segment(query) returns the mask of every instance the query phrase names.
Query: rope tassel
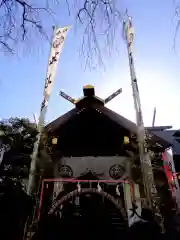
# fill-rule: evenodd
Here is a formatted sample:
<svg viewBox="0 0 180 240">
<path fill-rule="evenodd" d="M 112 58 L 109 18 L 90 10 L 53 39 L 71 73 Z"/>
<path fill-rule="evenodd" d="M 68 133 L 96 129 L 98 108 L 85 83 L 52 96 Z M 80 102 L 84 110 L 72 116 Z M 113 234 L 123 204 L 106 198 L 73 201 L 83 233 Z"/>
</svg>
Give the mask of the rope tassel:
<svg viewBox="0 0 180 240">
<path fill-rule="evenodd" d="M 77 186 L 78 192 L 81 192 L 81 186 L 79 182 L 78 181 Z"/>
<path fill-rule="evenodd" d="M 102 190 L 101 185 L 100 187 L 99 181 L 97 186 L 98 192 L 101 192 Z"/>
<path fill-rule="evenodd" d="M 120 196 L 119 185 L 117 185 L 116 188 L 116 193 L 119 197 Z"/>
</svg>

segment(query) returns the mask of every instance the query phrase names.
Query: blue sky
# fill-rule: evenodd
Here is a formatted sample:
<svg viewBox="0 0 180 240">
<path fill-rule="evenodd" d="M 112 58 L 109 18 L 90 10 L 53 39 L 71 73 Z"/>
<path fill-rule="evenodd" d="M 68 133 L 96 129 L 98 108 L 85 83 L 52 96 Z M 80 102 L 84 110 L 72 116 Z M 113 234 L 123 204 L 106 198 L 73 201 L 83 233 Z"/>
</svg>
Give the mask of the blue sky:
<svg viewBox="0 0 180 240">
<path fill-rule="evenodd" d="M 120 2 L 123 9 L 127 7 L 133 18 L 133 24 L 135 31 L 135 44 L 134 48 L 135 64 L 143 110 L 143 113 L 145 125 L 151 125 L 153 112 L 153 108 L 157 107 L 156 125 L 172 125 L 176 128 L 180 128 L 179 96 L 180 92 L 180 49 L 179 38 L 177 37 L 176 52 L 173 48 L 173 45 L 176 23 L 173 19 L 174 13 L 173 0 L 125 0 Z M 127 52 L 126 47 L 120 33 L 116 33 L 116 46 L 118 50 L 112 52 L 111 57 L 104 56 L 104 60 L 106 65 L 106 69 L 98 68 L 93 71 L 89 69 L 84 70 L 83 65 L 83 58 L 79 56 L 79 50 L 81 43 L 80 31 L 76 32 L 74 27 L 68 33 L 58 67 L 54 86 L 47 113 L 46 122 L 49 122 L 67 111 L 74 106 L 59 97 L 57 92 L 61 89 L 76 98 L 82 96 L 82 86 L 86 84 L 93 84 L 96 88 L 96 94 L 101 97 L 106 97 L 120 87 L 123 87 L 123 92 L 107 106 L 117 112 L 134 121 L 135 116 L 130 79 Z M 27 51 L 27 45 L 21 49 L 19 57 L 0 54 L 1 69 L 0 84 L 0 118 L 7 118 L 13 116 L 27 117 L 32 118 L 33 111 L 38 117 L 41 104 L 49 50 L 49 46 L 47 42 L 34 39 L 32 47 Z M 58 15 L 57 22 L 59 26 L 70 25 L 74 24 L 71 18 L 65 13 Z"/>
</svg>

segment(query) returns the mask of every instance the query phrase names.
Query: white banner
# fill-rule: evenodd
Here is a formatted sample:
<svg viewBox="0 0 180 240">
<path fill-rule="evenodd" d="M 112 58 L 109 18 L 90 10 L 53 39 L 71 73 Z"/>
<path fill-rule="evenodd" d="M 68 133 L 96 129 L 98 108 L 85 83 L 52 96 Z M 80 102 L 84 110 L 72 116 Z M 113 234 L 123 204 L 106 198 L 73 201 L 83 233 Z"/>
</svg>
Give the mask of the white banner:
<svg viewBox="0 0 180 240">
<path fill-rule="evenodd" d="M 136 202 L 135 206 L 134 204 L 133 206 L 132 196 L 131 187 L 129 183 L 123 183 L 123 187 L 124 195 L 125 204 L 128 220 L 128 222 L 129 226 L 130 226 L 136 222 L 138 222 L 140 220 L 141 212 L 141 205 L 140 201 Z M 134 185 L 135 186 L 134 193 L 135 194 L 135 198 L 140 198 L 138 185 L 136 186 Z M 137 206 L 136 207 L 136 208 L 133 207 Z"/>
<path fill-rule="evenodd" d="M 53 38 L 52 43 L 50 54 L 49 58 L 47 71 L 44 89 L 44 97 L 43 101 L 41 105 L 41 110 L 39 119 L 38 128 L 44 127 L 41 125 L 44 125 L 45 117 L 46 112 L 49 99 L 51 93 L 55 75 L 60 55 L 61 54 L 64 43 L 69 27 L 63 27 L 65 28 L 61 28 L 55 29 Z"/>
<path fill-rule="evenodd" d="M 129 17 L 124 22 L 124 35 L 125 35 L 128 52 L 129 64 L 130 68 L 131 82 L 133 94 L 134 105 L 136 114 L 137 134 L 138 141 L 139 145 L 139 151 L 141 166 L 142 174 L 146 195 L 149 205 L 152 205 L 153 200 L 155 196 L 156 198 L 157 192 L 155 186 L 153 173 L 152 171 L 151 160 L 149 154 L 146 149 L 145 132 L 143 120 L 141 104 L 140 99 L 140 94 L 139 94 L 137 78 L 135 70 L 133 55 L 133 50 L 132 45 L 133 47 L 134 34 L 134 30 L 132 26 L 132 19 L 133 18 Z"/>
<path fill-rule="evenodd" d="M 134 30 L 132 26 L 132 20 L 129 16 L 127 20 L 128 21 L 124 21 L 124 27 L 125 39 L 127 40 L 130 53 L 132 53 L 132 45 L 134 38 Z"/>
<path fill-rule="evenodd" d="M 1 164 L 2 163 L 5 151 L 5 150 L 4 146 L 1 146 L 0 149 L 0 166 Z"/>
<path fill-rule="evenodd" d="M 50 54 L 48 62 L 47 72 L 45 81 L 44 92 L 44 98 L 42 102 L 41 107 L 38 125 L 38 131 L 39 133 L 35 142 L 33 151 L 32 156 L 29 179 L 28 190 L 27 189 L 28 194 L 32 194 L 31 193 L 34 189 L 34 175 L 36 171 L 36 164 L 39 147 L 40 141 L 41 136 L 44 125 L 47 108 L 50 95 L 52 91 L 52 86 L 53 84 L 59 58 L 61 53 L 67 33 L 70 27 L 65 27 L 61 28 L 58 28 L 54 29 L 54 32 L 52 41 Z"/>
</svg>

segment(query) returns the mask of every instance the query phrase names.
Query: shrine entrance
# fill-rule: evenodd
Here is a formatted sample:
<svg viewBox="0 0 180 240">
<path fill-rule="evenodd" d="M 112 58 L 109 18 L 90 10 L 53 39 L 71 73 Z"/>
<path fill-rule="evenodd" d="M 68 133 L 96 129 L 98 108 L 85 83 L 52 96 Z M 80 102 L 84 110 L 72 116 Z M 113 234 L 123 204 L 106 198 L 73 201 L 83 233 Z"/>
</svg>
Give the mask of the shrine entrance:
<svg viewBox="0 0 180 240">
<path fill-rule="evenodd" d="M 119 236 L 126 236 L 127 228 L 127 221 L 125 218 L 123 210 L 120 205 L 116 198 L 96 186 L 98 185 L 95 182 L 96 187 L 76 189 L 60 197 L 60 199 L 57 195 L 57 201 L 55 201 L 52 207 L 49 211 L 48 216 L 46 220 L 39 229 L 39 230 L 34 239 L 43 239 L 43 240 L 64 238 L 81 239 L 98 239 L 107 237 L 110 238 L 119 238 Z"/>
<path fill-rule="evenodd" d="M 109 206 L 107 208 L 107 203 L 111 200 L 104 200 L 102 196 L 94 192 L 89 192 L 81 194 L 82 195 L 76 196 L 79 194 L 74 193 L 74 196 L 65 198 L 61 205 L 63 207 L 58 207 L 49 215 L 53 217 L 54 216 L 59 222 L 59 226 L 57 231 L 57 235 L 65 237 L 71 239 L 85 239 L 83 238 L 90 239 L 98 239 L 104 237 L 115 237 L 115 233 L 113 227 L 110 213 Z M 118 216 L 122 216 L 121 215 L 117 209 Z"/>
</svg>

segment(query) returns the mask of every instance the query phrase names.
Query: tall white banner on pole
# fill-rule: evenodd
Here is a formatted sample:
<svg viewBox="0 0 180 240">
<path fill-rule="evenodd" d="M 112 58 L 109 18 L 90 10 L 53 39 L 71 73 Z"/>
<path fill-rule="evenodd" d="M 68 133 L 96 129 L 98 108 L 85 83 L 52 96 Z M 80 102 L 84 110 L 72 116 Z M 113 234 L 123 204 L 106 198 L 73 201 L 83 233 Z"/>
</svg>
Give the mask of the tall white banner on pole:
<svg viewBox="0 0 180 240">
<path fill-rule="evenodd" d="M 0 166 L 1 164 L 2 163 L 5 151 L 5 149 L 3 145 L 1 148 L 0 146 Z"/>
<path fill-rule="evenodd" d="M 62 51 L 62 50 L 66 36 L 69 29 L 69 27 L 65 27 L 63 28 L 59 28 L 54 30 L 54 34 L 49 58 L 47 71 L 44 89 L 44 97 L 43 101 L 41 105 L 40 117 L 39 118 L 38 128 L 42 128 L 44 124 L 47 107 L 50 95 L 52 91 L 52 86 L 53 84 L 59 58 Z"/>
<path fill-rule="evenodd" d="M 124 32 L 126 40 L 129 62 L 131 79 L 131 83 L 132 87 L 134 103 L 136 114 L 137 132 L 137 136 L 139 148 L 139 153 L 141 168 L 143 183 L 146 197 L 146 201 L 147 207 L 151 207 L 149 208 L 154 211 L 156 216 L 160 221 L 163 230 L 163 223 L 160 211 L 158 206 L 156 203 L 157 197 L 157 193 L 152 167 L 150 155 L 148 151 L 147 144 L 145 137 L 146 137 L 143 120 L 142 112 L 141 107 L 140 96 L 138 87 L 138 83 L 135 70 L 133 54 L 133 46 L 134 34 L 134 30 L 132 26 L 132 19 L 128 15 L 126 21 L 124 21 Z"/>
<path fill-rule="evenodd" d="M 70 27 L 64 27 L 62 28 L 55 28 L 54 31 L 52 41 L 50 54 L 48 62 L 47 72 L 45 81 L 44 92 L 44 97 L 41 106 L 39 119 L 38 126 L 38 135 L 36 141 L 34 145 L 34 149 L 32 154 L 32 158 L 29 177 L 29 182 L 27 192 L 30 195 L 33 191 L 34 186 L 35 182 L 36 164 L 38 152 L 42 131 L 44 127 L 45 117 L 47 110 L 50 95 L 52 91 L 52 87 L 54 80 L 54 79 L 56 72 L 57 66 L 59 59 L 64 43 L 67 33 Z"/>
</svg>

